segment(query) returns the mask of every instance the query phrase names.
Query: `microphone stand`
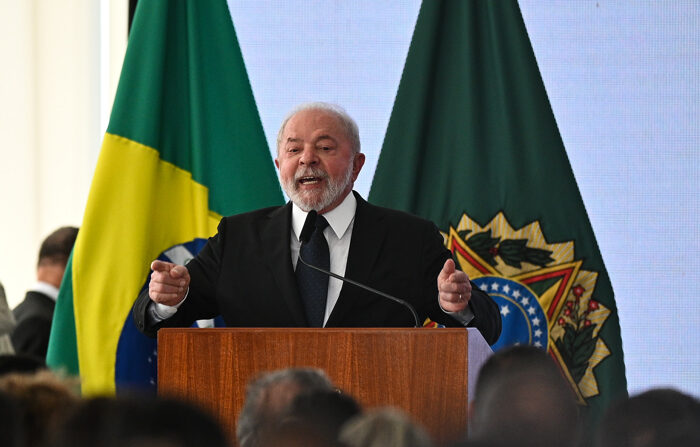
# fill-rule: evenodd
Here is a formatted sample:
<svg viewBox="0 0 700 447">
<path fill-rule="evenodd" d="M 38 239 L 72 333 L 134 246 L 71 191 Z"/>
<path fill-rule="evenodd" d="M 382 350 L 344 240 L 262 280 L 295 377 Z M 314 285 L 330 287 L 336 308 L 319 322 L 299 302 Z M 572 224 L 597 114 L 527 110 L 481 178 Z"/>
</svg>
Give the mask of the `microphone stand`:
<svg viewBox="0 0 700 447">
<path fill-rule="evenodd" d="M 389 299 L 408 308 L 412 314 L 415 322 L 415 328 L 420 328 L 419 318 L 413 306 L 404 300 L 398 298 L 363 284 L 357 282 L 348 278 L 346 278 L 308 263 L 302 258 L 300 248 L 298 259 L 305 265 L 317 271 L 321 272 L 341 281 L 346 282 Z"/>
</svg>

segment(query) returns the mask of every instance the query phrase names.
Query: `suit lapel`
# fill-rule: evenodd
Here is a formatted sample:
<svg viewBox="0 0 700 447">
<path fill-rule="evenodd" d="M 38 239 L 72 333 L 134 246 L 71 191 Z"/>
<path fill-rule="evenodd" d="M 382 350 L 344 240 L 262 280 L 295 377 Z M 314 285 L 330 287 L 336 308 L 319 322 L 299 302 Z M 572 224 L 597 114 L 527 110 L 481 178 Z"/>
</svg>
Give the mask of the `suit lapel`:
<svg viewBox="0 0 700 447">
<path fill-rule="evenodd" d="M 291 202 L 286 205 L 276 209 L 270 213 L 262 224 L 260 230 L 260 237 L 263 253 L 275 282 L 282 295 L 283 300 L 289 309 L 290 313 L 295 321 L 300 326 L 308 326 L 299 294 L 291 260 L 290 238 L 291 230 Z"/>
<path fill-rule="evenodd" d="M 383 244 L 385 231 L 382 215 L 375 212 L 375 208 L 363 199 L 354 191 L 357 201 L 357 207 L 354 220 L 351 241 L 345 273 L 345 277 L 367 285 L 370 279 L 370 275 L 379 257 Z M 343 321 L 345 317 L 352 309 L 354 300 L 357 294 L 357 287 L 349 284 L 344 284 L 336 304 L 327 322 L 327 326 L 333 326 Z"/>
</svg>

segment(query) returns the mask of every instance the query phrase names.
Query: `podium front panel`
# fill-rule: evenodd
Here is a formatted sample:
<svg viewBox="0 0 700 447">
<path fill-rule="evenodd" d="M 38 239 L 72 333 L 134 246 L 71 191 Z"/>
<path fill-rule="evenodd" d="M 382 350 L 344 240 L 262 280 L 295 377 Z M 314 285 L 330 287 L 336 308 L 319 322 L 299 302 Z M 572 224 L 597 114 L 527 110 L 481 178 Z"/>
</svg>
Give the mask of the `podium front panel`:
<svg viewBox="0 0 700 447">
<path fill-rule="evenodd" d="M 219 417 L 226 430 L 235 438 L 235 423 L 244 402 L 246 385 L 263 372 L 292 367 L 313 367 L 323 369 L 338 388 L 354 397 L 365 408 L 391 406 L 400 408 L 425 427 L 438 443 L 453 441 L 466 435 L 468 403 L 476 371 L 491 351 L 477 331 L 472 329 L 406 329 L 402 328 L 360 329 L 251 328 L 189 329 L 160 329 L 158 337 L 158 386 L 160 395 L 175 395 L 199 403 Z"/>
</svg>

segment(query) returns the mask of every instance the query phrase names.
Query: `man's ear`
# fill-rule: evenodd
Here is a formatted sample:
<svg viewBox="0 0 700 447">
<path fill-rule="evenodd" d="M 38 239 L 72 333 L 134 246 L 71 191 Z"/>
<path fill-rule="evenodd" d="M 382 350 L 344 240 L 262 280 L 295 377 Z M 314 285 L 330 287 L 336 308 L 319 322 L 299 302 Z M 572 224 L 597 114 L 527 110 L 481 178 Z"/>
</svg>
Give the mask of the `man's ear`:
<svg viewBox="0 0 700 447">
<path fill-rule="evenodd" d="M 353 164 L 353 180 L 354 182 L 357 178 L 365 162 L 365 154 L 363 153 L 358 153 L 354 155 Z"/>
<path fill-rule="evenodd" d="M 279 163 L 278 158 L 275 158 L 274 161 L 274 163 L 277 169 L 279 170 Z"/>
</svg>

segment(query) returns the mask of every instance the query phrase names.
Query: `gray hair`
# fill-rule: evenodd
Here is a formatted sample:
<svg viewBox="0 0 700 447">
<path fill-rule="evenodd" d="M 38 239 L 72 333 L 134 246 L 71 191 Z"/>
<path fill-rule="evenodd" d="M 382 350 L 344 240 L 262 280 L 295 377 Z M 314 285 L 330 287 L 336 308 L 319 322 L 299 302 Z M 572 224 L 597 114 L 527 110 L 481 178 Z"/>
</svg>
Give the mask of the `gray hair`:
<svg viewBox="0 0 700 447">
<path fill-rule="evenodd" d="M 270 399 L 275 397 L 272 393 L 285 386 L 295 388 L 296 392 L 289 396 L 290 400 L 287 405 L 291 404 L 292 399 L 300 394 L 320 390 L 334 390 L 333 385 L 323 370 L 312 368 L 288 368 L 264 373 L 248 384 L 246 391 L 246 398 L 237 422 L 236 435 L 239 447 L 255 447 L 258 443 L 262 432 L 276 422 L 286 408 L 276 409 L 270 404 Z"/>
<path fill-rule="evenodd" d="M 289 120 L 298 113 L 303 111 L 314 110 L 326 112 L 334 116 L 339 120 L 346 131 L 347 136 L 350 141 L 352 149 L 355 154 L 361 152 L 361 147 L 359 133 L 359 129 L 356 123 L 342 107 L 335 104 L 323 102 L 308 102 L 300 105 L 293 109 L 285 118 L 282 123 L 278 132 L 277 141 L 277 149 L 278 153 L 281 144 L 284 130 Z"/>
<path fill-rule="evenodd" d="M 349 421 L 342 427 L 339 440 L 349 447 L 433 447 L 432 440 L 423 427 L 415 422 L 407 415 L 396 408 L 387 407 L 373 410 L 355 417 Z"/>
</svg>

